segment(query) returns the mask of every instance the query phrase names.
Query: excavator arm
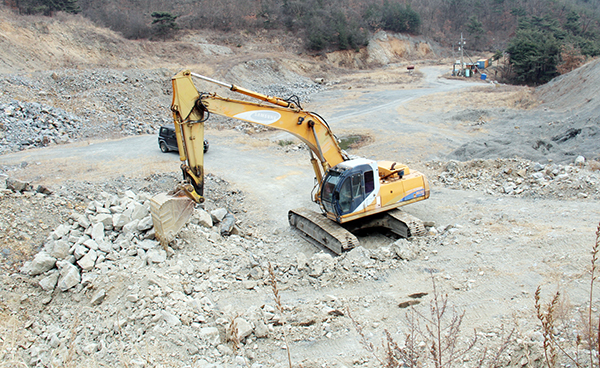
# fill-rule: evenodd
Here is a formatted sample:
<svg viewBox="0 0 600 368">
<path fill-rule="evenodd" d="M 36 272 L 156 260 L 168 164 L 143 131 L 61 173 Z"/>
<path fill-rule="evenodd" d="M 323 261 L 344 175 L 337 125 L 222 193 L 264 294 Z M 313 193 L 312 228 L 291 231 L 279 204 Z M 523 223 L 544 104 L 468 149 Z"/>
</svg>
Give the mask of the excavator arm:
<svg viewBox="0 0 600 368">
<path fill-rule="evenodd" d="M 319 115 L 303 110 L 297 103 L 276 97 L 269 96 L 184 70 L 175 75 L 172 79 L 173 93 L 172 110 L 184 181 L 172 193 L 155 197 L 151 202 L 153 219 L 157 236 L 163 245 L 171 241 L 173 237 L 186 222 L 190 215 L 191 200 L 197 203 L 203 202 L 204 171 L 203 158 L 204 124 L 210 114 L 214 114 L 262 125 L 285 131 L 299 138 L 310 150 L 311 162 L 319 188 L 328 169 L 348 159 L 347 155 L 340 148 L 335 137 L 326 122 Z M 215 93 L 200 93 L 194 85 L 192 76 L 218 85 L 250 97 L 260 102 L 240 100 L 222 97 Z M 314 202 L 320 202 L 320 189 L 314 193 Z M 176 216 L 179 210 L 182 216 Z"/>
<path fill-rule="evenodd" d="M 297 137 L 310 148 L 312 165 L 318 183 L 321 183 L 326 172 L 332 167 L 348 159 L 347 155 L 340 148 L 335 137 L 324 120 L 316 114 L 304 110 L 295 103 L 276 97 L 268 96 L 233 85 L 228 84 L 188 71 L 182 71 L 173 77 L 173 100 L 172 109 L 174 116 L 179 147 L 183 147 L 180 151 L 183 171 L 188 173 L 197 192 L 201 192 L 203 165 L 202 147 L 197 144 L 203 142 L 203 122 L 208 118 L 208 114 L 215 114 L 269 127 L 285 131 Z M 253 102 L 222 97 L 214 93 L 199 93 L 193 83 L 192 76 L 214 83 L 261 101 Z M 314 199 L 318 198 L 317 192 Z"/>
</svg>

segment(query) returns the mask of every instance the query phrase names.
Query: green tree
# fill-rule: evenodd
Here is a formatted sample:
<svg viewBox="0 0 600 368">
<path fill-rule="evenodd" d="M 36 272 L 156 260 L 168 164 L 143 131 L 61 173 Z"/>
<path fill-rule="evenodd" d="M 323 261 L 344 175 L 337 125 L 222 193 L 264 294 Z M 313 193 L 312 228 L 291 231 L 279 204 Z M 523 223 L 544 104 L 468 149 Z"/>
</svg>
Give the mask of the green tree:
<svg viewBox="0 0 600 368">
<path fill-rule="evenodd" d="M 411 8 L 410 5 L 404 5 L 397 3 L 390 3 L 386 0 L 381 10 L 381 22 L 383 29 L 389 30 L 397 33 L 403 32 L 415 34 L 418 33 L 421 22 L 420 15 Z"/>
<path fill-rule="evenodd" d="M 152 12 L 151 17 L 155 19 L 152 22 L 153 28 L 155 35 L 163 38 L 163 40 L 173 35 L 173 34 L 178 28 L 176 21 L 177 17 L 168 12 Z"/>
<path fill-rule="evenodd" d="M 556 67 L 559 61 L 560 48 L 559 43 L 552 34 L 533 29 L 520 29 L 515 36 L 510 42 L 506 51 L 510 54 L 510 62 L 516 75 L 516 82 L 533 85 L 541 84 L 547 82 L 558 75 Z"/>
<path fill-rule="evenodd" d="M 581 33 L 580 20 L 580 15 L 573 11 L 567 15 L 565 25 L 564 23 L 564 28 L 568 31 L 572 33 L 573 35 L 577 35 Z"/>
<path fill-rule="evenodd" d="M 42 14 L 50 17 L 53 13 L 60 11 L 76 14 L 81 11 L 77 2 L 77 0 L 17 0 L 16 5 L 20 13 L 25 14 Z"/>
<path fill-rule="evenodd" d="M 476 15 L 469 16 L 469 21 L 467 24 L 467 31 L 474 41 L 472 46 L 476 49 L 482 48 L 482 40 L 484 39 L 485 33 L 482 22 L 479 21 Z"/>
</svg>

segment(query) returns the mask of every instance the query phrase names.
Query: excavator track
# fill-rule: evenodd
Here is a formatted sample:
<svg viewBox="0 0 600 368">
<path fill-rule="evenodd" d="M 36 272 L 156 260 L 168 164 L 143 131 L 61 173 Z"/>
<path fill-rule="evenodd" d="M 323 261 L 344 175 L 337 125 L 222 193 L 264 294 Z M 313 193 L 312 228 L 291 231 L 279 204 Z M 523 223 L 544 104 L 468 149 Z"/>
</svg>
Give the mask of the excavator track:
<svg viewBox="0 0 600 368">
<path fill-rule="evenodd" d="M 340 225 L 332 221 L 320 214 L 305 208 L 301 208 L 288 211 L 288 216 L 289 222 L 291 226 L 297 229 L 310 240 L 329 249 L 339 255 L 343 252 L 351 249 L 359 245 L 357 237 Z"/>
<path fill-rule="evenodd" d="M 392 227 L 389 229 L 397 234 L 407 238 L 413 236 L 422 236 L 426 234 L 426 230 L 423 221 L 399 209 L 395 209 L 386 213 L 386 215 L 392 219 L 391 223 Z M 399 226 L 401 227 L 406 226 L 406 235 L 396 232 L 394 228 Z"/>
</svg>

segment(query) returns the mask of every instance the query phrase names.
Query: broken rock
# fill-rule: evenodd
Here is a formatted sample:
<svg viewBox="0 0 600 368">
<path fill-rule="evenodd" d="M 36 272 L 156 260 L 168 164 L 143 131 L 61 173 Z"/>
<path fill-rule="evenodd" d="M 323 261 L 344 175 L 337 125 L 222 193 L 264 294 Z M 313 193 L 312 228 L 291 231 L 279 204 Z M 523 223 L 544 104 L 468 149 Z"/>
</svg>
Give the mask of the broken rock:
<svg viewBox="0 0 600 368">
<path fill-rule="evenodd" d="M 48 291 L 52 291 L 56 287 L 59 277 L 59 272 L 56 270 L 49 272 L 49 275 L 41 279 L 38 284 L 43 290 Z"/>
<path fill-rule="evenodd" d="M 55 267 L 57 259 L 51 256 L 45 252 L 39 252 L 34 258 L 32 262 L 29 265 L 28 273 L 33 276 L 41 274 Z"/>
<path fill-rule="evenodd" d="M 60 274 L 60 278 L 58 282 L 58 286 L 61 291 L 66 291 L 77 285 L 81 281 L 79 270 L 76 266 L 68 262 L 60 262 L 61 264 Z"/>
<path fill-rule="evenodd" d="M 28 187 L 30 183 L 27 182 L 12 178 L 7 178 L 6 181 L 6 185 L 7 189 L 13 190 L 15 192 L 21 192 L 25 191 Z"/>
</svg>

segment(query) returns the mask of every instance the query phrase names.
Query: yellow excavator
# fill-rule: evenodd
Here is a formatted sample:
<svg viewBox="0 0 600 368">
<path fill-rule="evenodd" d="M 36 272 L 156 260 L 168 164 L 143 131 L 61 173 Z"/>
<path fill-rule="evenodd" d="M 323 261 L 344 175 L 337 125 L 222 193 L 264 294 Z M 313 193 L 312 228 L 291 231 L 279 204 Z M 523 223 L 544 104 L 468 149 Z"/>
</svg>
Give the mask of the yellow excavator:
<svg viewBox="0 0 600 368">
<path fill-rule="evenodd" d="M 407 237 L 424 234 L 425 228 L 420 220 L 398 209 L 402 206 L 429 198 L 430 193 L 428 182 L 423 174 L 404 165 L 391 161 L 375 161 L 363 158 L 352 158 L 340 148 L 338 141 L 323 118 L 316 113 L 303 110 L 297 98 L 284 99 L 265 95 L 185 70 L 172 77 L 173 92 L 172 111 L 184 180 L 169 194 L 161 193 L 151 199 L 151 212 L 157 238 L 164 246 L 173 240 L 192 214 L 195 204 L 203 202 L 204 171 L 203 162 L 204 122 L 213 114 L 279 129 L 294 135 L 307 145 L 317 184 L 312 193 L 312 200 L 320 206 L 321 213 L 302 208 L 290 210 L 288 216 L 289 223 L 309 240 L 326 247 L 337 254 L 357 246 L 359 242 L 354 233 L 359 230 L 376 227 L 386 228 L 400 236 Z M 222 97 L 215 93 L 199 92 L 194 85 L 192 77 L 216 84 L 257 100 L 252 102 Z"/>
</svg>

